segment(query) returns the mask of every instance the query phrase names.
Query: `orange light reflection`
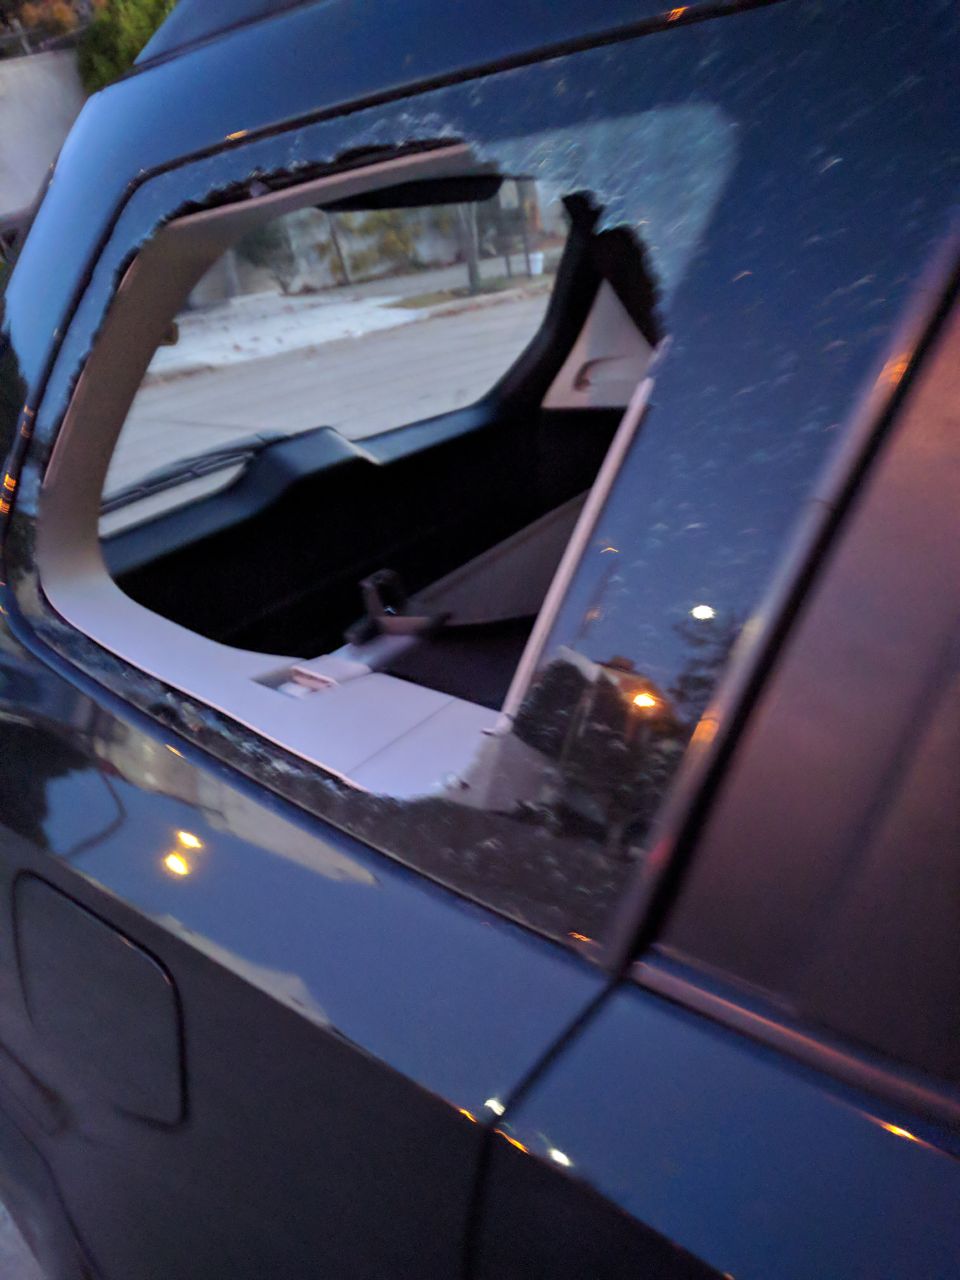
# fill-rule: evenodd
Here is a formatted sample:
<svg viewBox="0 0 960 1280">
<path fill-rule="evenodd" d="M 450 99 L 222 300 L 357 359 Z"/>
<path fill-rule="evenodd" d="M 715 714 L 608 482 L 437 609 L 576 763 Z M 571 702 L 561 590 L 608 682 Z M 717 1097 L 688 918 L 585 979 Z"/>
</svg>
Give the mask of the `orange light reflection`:
<svg viewBox="0 0 960 1280">
<path fill-rule="evenodd" d="M 880 376 L 881 381 L 891 386 L 896 386 L 901 381 L 909 366 L 909 358 L 906 354 L 891 358 L 885 365 Z"/>
<path fill-rule="evenodd" d="M 921 1139 L 907 1130 L 899 1126 L 885 1122 L 880 1122 L 880 1127 L 892 1135 L 900 1137 L 915 1143 L 925 1145 Z"/>
<path fill-rule="evenodd" d="M 515 1148 L 526 1154 L 529 1154 L 529 1149 L 521 1142 L 500 1129 L 496 1129 L 495 1133 L 502 1137 Z"/>
</svg>

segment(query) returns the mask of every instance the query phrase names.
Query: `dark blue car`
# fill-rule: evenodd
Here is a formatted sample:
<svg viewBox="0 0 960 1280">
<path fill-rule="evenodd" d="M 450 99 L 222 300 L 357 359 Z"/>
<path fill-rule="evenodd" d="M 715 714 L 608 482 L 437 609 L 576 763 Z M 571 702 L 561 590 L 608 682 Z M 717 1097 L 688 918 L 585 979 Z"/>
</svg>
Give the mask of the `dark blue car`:
<svg viewBox="0 0 960 1280">
<path fill-rule="evenodd" d="M 960 312 L 957 305 L 958 11 L 943 0 L 722 0 L 666 10 L 651 3 L 182 0 L 129 76 L 90 100 L 60 156 L 0 301 L 0 609 L 0 1192 L 49 1276 L 66 1280 L 510 1277 L 947 1280 L 960 1275 Z"/>
</svg>

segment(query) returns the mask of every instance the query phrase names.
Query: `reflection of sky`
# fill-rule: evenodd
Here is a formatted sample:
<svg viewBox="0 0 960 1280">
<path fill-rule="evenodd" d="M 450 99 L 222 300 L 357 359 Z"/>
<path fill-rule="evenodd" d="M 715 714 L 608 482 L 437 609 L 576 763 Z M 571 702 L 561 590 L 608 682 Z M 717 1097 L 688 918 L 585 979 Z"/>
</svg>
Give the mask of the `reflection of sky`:
<svg viewBox="0 0 960 1280">
<path fill-rule="evenodd" d="M 582 121 L 478 148 L 481 155 L 489 155 L 502 171 L 536 178 L 547 200 L 587 190 L 603 211 L 597 230 L 625 223 L 637 230 L 650 253 L 661 290 L 668 298 L 678 284 L 735 161 L 735 130 L 716 106 L 708 103 L 694 103 L 598 120 Z"/>
<path fill-rule="evenodd" d="M 752 18 L 743 18 L 736 58 L 702 40 L 704 56 L 685 78 L 689 92 L 714 101 L 738 126 L 738 164 L 716 207 L 696 255 L 665 313 L 673 345 L 659 376 L 651 411 L 613 493 L 555 630 L 553 642 L 572 644 L 598 661 L 620 653 L 667 686 L 689 656 L 676 628 L 700 601 L 742 621 L 757 602 L 803 501 L 886 342 L 949 215 L 958 148 L 947 49 L 919 32 L 912 48 L 881 21 L 852 21 L 853 32 L 798 39 L 793 60 L 749 46 Z M 859 41 L 856 76 L 845 63 L 846 39 Z M 599 549 L 610 542 L 621 550 L 615 567 Z M 805 34 L 788 11 L 777 21 Z"/>
</svg>

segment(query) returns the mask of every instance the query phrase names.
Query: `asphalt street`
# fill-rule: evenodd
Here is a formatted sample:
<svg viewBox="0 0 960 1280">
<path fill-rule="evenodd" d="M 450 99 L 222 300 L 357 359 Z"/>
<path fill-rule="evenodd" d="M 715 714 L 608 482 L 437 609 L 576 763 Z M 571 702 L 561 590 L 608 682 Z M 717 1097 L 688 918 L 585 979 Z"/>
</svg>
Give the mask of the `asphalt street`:
<svg viewBox="0 0 960 1280">
<path fill-rule="evenodd" d="M 217 369 L 195 372 L 142 388 L 121 433 L 108 480 L 107 491 L 126 485 L 179 458 L 189 456 L 260 431 L 298 432 L 322 425 L 332 426 L 353 440 L 468 404 L 483 394 L 512 363 L 539 325 L 548 300 L 546 293 L 531 297 L 492 300 L 486 305 L 437 314 L 397 327 Z"/>
</svg>

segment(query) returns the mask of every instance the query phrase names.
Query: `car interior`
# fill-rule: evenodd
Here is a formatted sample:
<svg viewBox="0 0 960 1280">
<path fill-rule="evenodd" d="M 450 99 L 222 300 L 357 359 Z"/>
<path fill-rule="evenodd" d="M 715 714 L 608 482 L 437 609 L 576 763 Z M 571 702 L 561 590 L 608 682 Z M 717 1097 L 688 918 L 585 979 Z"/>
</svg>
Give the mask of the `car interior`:
<svg viewBox="0 0 960 1280">
<path fill-rule="evenodd" d="M 297 200 L 320 208 L 356 211 L 465 205 L 490 198 L 503 180 L 457 146 L 317 180 L 313 185 L 178 219 L 146 245 L 124 279 L 76 394 L 44 484 L 46 500 L 60 514 L 47 521 L 39 554 L 45 590 L 60 612 L 87 634 L 154 676 L 213 705 L 356 784 L 394 794 L 420 794 L 466 766 L 478 740 L 523 696 L 564 584 L 593 533 L 596 515 L 646 402 L 635 398 L 661 338 L 656 286 L 641 241 L 627 228 L 599 231 L 600 212 L 588 193 L 562 193 L 567 232 L 543 322 L 514 364 L 478 402 L 353 441 L 329 425 L 260 439 L 253 448 L 223 452 L 230 481 L 185 504 L 96 535 L 104 476 L 120 425 L 158 340 L 185 293 L 226 244 Z"/>
</svg>

